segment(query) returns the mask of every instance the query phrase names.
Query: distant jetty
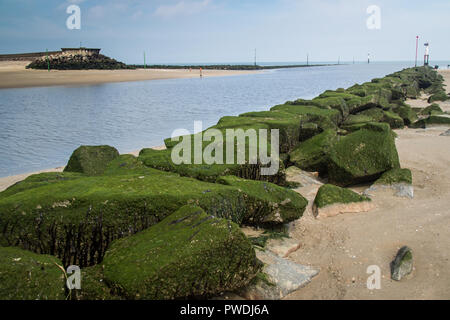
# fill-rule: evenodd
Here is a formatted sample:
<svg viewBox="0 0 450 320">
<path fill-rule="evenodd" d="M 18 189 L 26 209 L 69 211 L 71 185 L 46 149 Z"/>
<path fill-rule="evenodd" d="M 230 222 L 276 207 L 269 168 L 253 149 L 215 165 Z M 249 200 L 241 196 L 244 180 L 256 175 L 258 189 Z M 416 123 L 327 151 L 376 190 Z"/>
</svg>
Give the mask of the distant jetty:
<svg viewBox="0 0 450 320">
<path fill-rule="evenodd" d="M 39 57 L 29 64 L 26 68 L 35 69 L 45 69 L 68 70 L 81 70 L 98 69 L 102 70 L 125 69 L 132 69 L 134 68 L 104 55 L 100 54 L 101 49 L 80 47 L 81 48 L 63 48 L 58 52 L 50 54 L 45 53 L 45 55 Z"/>
<path fill-rule="evenodd" d="M 213 64 L 209 65 L 129 65 L 135 68 L 160 69 L 197 69 L 201 68 L 205 70 L 231 70 L 240 71 L 263 70 L 271 69 L 294 68 L 311 67 L 326 66 L 337 65 L 335 64 L 305 64 L 283 65 L 262 66 L 260 65 L 244 65 L 222 64 Z"/>
</svg>

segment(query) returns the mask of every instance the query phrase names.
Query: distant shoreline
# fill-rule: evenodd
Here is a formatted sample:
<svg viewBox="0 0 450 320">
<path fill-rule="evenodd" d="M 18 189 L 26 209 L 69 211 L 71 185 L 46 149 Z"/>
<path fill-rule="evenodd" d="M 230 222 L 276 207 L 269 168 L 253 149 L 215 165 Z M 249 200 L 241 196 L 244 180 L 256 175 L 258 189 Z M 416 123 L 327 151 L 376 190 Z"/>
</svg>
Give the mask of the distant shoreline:
<svg viewBox="0 0 450 320">
<path fill-rule="evenodd" d="M 93 85 L 106 83 L 125 82 L 188 78 L 199 78 L 200 74 L 198 70 L 192 69 L 153 69 L 151 68 L 143 69 L 103 70 L 52 70 L 49 72 L 46 70 L 38 70 L 24 69 L 31 61 L 0 61 L 0 89 L 5 89 L 35 87 L 64 86 Z M 202 72 L 203 78 L 253 74 L 261 72 L 261 70 L 215 70 L 209 69 Z"/>
</svg>

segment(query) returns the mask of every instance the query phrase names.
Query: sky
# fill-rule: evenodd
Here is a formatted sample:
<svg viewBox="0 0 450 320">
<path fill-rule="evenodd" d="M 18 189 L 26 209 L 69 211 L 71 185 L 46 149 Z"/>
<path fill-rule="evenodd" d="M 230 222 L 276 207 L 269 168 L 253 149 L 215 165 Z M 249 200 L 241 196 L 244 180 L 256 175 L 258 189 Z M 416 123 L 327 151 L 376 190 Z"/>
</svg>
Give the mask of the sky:
<svg viewBox="0 0 450 320">
<path fill-rule="evenodd" d="M 127 63 L 143 63 L 143 56 L 145 51 L 148 64 L 173 63 L 193 63 L 242 62 L 253 63 L 256 48 L 258 62 L 290 62 L 305 61 L 308 53 L 310 61 L 365 61 L 369 52 L 373 61 L 413 61 L 415 56 L 416 36 L 419 35 L 419 60 L 423 60 L 424 42 L 430 42 L 430 60 L 450 60 L 450 0 L 444 0 L 223 0 L 17 0 L 0 0 L 0 54 L 54 50 L 64 47 L 76 47 L 81 46 L 102 48 L 102 53 Z M 66 22 L 70 15 L 66 12 L 68 5 L 79 5 L 81 12 L 81 29 L 67 29 Z M 373 11 L 367 12 L 369 6 L 378 6 L 379 14 Z M 372 23 L 369 29 L 367 23 L 368 18 Z"/>
</svg>

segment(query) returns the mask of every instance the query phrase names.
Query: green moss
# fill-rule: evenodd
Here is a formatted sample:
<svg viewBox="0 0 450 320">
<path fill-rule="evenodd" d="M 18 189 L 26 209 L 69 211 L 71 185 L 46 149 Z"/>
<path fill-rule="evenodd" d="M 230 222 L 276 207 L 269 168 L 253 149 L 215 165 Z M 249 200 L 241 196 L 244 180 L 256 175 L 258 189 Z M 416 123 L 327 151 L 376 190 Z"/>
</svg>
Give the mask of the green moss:
<svg viewBox="0 0 450 320">
<path fill-rule="evenodd" d="M 74 172 L 83 173 L 89 175 L 99 175 L 103 173 L 108 163 L 113 160 L 119 156 L 119 152 L 114 148 L 106 145 L 104 146 L 82 146 L 76 149 L 72 154 L 67 165 L 64 170 L 66 172 Z"/>
<path fill-rule="evenodd" d="M 63 271 L 59 268 L 62 264 L 57 258 L 47 255 L 41 255 L 17 248 L 13 247 L 0 247 L 0 300 L 58 300 L 65 299 L 65 276 Z"/>
<path fill-rule="evenodd" d="M 418 118 L 416 113 L 410 106 L 403 103 L 399 103 L 393 105 L 392 111 L 399 115 L 403 120 L 404 124 L 409 126 L 410 124 L 414 123 L 417 119 Z"/>
<path fill-rule="evenodd" d="M 136 174 L 140 173 L 144 174 L 149 171 L 147 167 L 136 157 L 132 155 L 128 154 L 123 154 L 125 155 L 121 155 L 108 163 L 105 170 L 103 174 L 106 175 L 114 175 L 127 174 L 136 173 Z"/>
<path fill-rule="evenodd" d="M 403 169 L 397 168 L 388 171 L 383 174 L 376 182 L 375 180 L 375 184 L 390 185 L 397 183 L 403 183 L 412 184 L 412 174 L 410 170 L 408 169 Z"/>
<path fill-rule="evenodd" d="M 295 150 L 290 153 L 290 161 L 300 168 L 307 171 L 317 171 L 321 173 L 325 173 L 327 169 L 328 157 L 331 147 L 337 140 L 337 133 L 333 130 L 327 130 L 301 143 Z"/>
<path fill-rule="evenodd" d="M 347 118 L 342 124 L 343 127 L 348 126 L 350 126 L 356 124 L 372 122 L 375 120 L 373 118 L 367 115 L 362 114 L 358 114 L 356 115 L 349 115 Z"/>
<path fill-rule="evenodd" d="M 404 126 L 404 122 L 402 118 L 400 116 L 393 112 L 387 111 L 383 111 L 383 117 L 382 121 L 388 123 L 392 129 L 396 129 L 403 128 Z"/>
<path fill-rule="evenodd" d="M 445 91 L 443 90 L 442 90 L 433 94 L 428 98 L 428 102 L 431 103 L 437 101 L 445 101 L 449 99 L 449 97 Z"/>
<path fill-rule="evenodd" d="M 120 299 L 120 297 L 112 293 L 111 290 L 106 283 L 105 278 L 103 274 L 103 269 L 102 265 L 97 265 L 81 269 L 81 289 L 75 289 L 71 291 L 71 299 L 76 300 L 116 300 Z"/>
<path fill-rule="evenodd" d="M 369 130 L 365 129 L 360 129 L 340 139 L 331 149 L 328 170 L 329 179 L 331 183 L 344 186 L 374 180 L 381 176 L 381 174 L 388 170 L 400 167 L 398 155 L 395 145 L 394 137 L 391 132 Z"/>
<path fill-rule="evenodd" d="M 333 185 L 329 184 L 325 184 L 320 187 L 315 198 L 314 203 L 318 208 L 322 208 L 326 206 L 338 203 L 348 203 L 357 202 L 370 201 L 371 199 L 365 196 L 360 195 L 348 189 L 343 188 Z"/>
<path fill-rule="evenodd" d="M 93 265 L 101 261 L 105 251 L 111 241 L 140 231 L 159 222 L 169 214 L 185 204 L 194 203 L 205 209 L 209 214 L 229 219 L 240 224 L 244 222 L 266 220 L 262 213 L 273 214 L 274 209 L 271 202 L 259 202 L 256 206 L 254 197 L 235 187 L 212 183 L 208 183 L 149 168 L 134 167 L 120 175 L 118 167 L 123 159 L 111 164 L 107 170 L 109 175 L 92 177 L 66 173 L 53 173 L 53 178 L 47 174 L 29 177 L 25 181 L 10 188 L 0 194 L 0 245 L 9 246 L 19 246 L 36 252 L 52 254 L 60 258 L 65 265 L 74 264 L 81 266 Z M 68 176 L 72 179 L 54 178 L 58 175 Z M 289 218 L 286 214 L 282 217 L 288 222 Z M 136 159 L 125 157 L 132 161 Z"/>
<path fill-rule="evenodd" d="M 303 116 L 307 115 L 320 117 L 329 119 L 333 123 L 336 125 L 339 123 L 342 117 L 338 110 L 330 109 L 325 109 L 312 105 L 300 105 L 285 104 L 281 105 L 278 105 L 271 108 L 270 110 L 279 112 L 286 113 L 296 116 Z"/>
<path fill-rule="evenodd" d="M 429 106 L 421 110 L 420 114 L 423 115 L 439 115 L 444 113 L 443 111 L 438 104 L 434 103 Z"/>
<path fill-rule="evenodd" d="M 434 125 L 450 125 L 450 116 L 446 116 L 442 115 L 442 116 L 435 115 L 431 115 L 427 118 L 423 119 L 417 121 L 410 126 L 413 128 L 425 128 Z"/>
<path fill-rule="evenodd" d="M 247 196 L 253 210 L 257 214 L 253 216 L 248 216 L 248 220 L 243 223 L 257 224 L 268 223 L 286 223 L 300 218 L 302 215 L 307 205 L 308 201 L 298 193 L 287 188 L 281 187 L 270 183 L 243 179 L 233 176 L 223 176 L 218 179 L 217 183 L 235 187 L 244 192 Z"/>
<path fill-rule="evenodd" d="M 241 231 L 237 225 L 224 219 L 219 219 L 208 215 L 200 208 L 193 206 L 184 206 L 156 225 L 135 235 L 114 242 L 108 251 L 103 262 L 105 279 L 122 296 L 129 299 L 171 299 L 200 296 L 214 295 L 224 291 L 231 291 L 247 285 L 260 269 L 252 245 Z"/>
<path fill-rule="evenodd" d="M 60 257 L 65 265 L 74 264 L 81 266 L 93 265 L 101 260 L 105 250 L 112 240 L 140 231 L 158 222 L 181 206 L 190 203 L 195 203 L 206 209 L 208 213 L 229 218 L 241 224 L 250 209 L 246 204 L 244 194 L 235 188 L 202 182 L 165 173 L 152 169 L 148 169 L 145 175 L 138 174 L 86 177 L 70 180 L 63 180 L 8 195 L 8 189 L 5 196 L 0 192 L 0 210 L 2 214 L 0 218 L 0 245 L 13 245 L 27 248 L 33 251 L 47 253 Z"/>
<path fill-rule="evenodd" d="M 274 175 L 261 175 L 261 169 L 264 167 L 260 164 L 253 164 L 249 163 L 241 164 L 209 164 L 203 163 L 199 164 L 195 164 L 193 158 L 190 164 L 174 164 L 171 155 L 172 149 L 162 150 L 142 149 L 138 158 L 145 166 L 163 171 L 174 172 L 182 176 L 189 177 L 208 182 L 215 182 L 219 176 L 226 175 L 235 175 L 244 178 L 257 180 L 268 181 L 281 185 L 286 185 L 284 165 L 283 162 L 279 161 L 279 171 Z M 246 151 L 247 156 L 246 157 L 248 160 L 248 151 Z M 238 150 L 236 146 L 234 150 Z M 223 160 L 225 163 L 226 159 Z"/>
</svg>

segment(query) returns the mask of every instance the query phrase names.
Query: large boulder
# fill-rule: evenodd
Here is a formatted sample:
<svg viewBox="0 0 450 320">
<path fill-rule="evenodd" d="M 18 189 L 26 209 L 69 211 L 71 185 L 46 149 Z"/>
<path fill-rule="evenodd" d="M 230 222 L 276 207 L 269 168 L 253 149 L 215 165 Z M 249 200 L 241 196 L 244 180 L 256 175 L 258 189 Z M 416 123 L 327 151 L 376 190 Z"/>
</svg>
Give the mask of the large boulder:
<svg viewBox="0 0 450 320">
<path fill-rule="evenodd" d="M 343 186 L 376 180 L 385 172 L 392 169 L 400 167 L 398 154 L 396 149 L 394 135 L 392 131 L 376 131 L 363 128 L 341 138 L 338 142 L 334 144 L 330 152 L 328 168 L 329 181 L 334 184 Z"/>
<path fill-rule="evenodd" d="M 81 146 L 74 151 L 71 156 L 67 165 L 64 170 L 66 172 L 75 172 L 82 173 L 88 175 L 99 175 L 103 173 L 106 168 L 108 163 L 118 157 L 119 157 L 119 152 L 113 147 L 105 145 L 101 146 Z"/>
<path fill-rule="evenodd" d="M 13 247 L 0 247 L 0 300 L 61 300 L 65 299 L 65 277 L 61 262 L 53 256 L 36 254 L 32 252 Z"/>
<path fill-rule="evenodd" d="M 107 252 L 103 262 L 105 279 L 121 296 L 131 299 L 171 299 L 201 296 L 215 295 L 225 291 L 230 291 L 246 286 L 259 270 L 261 266 L 257 260 L 252 245 L 236 224 L 224 219 L 220 219 L 205 213 L 201 208 L 194 206 L 184 206 L 156 225 L 133 236 L 115 241 Z"/>
<path fill-rule="evenodd" d="M 313 209 L 314 216 L 318 218 L 335 216 L 344 213 L 350 213 L 365 212 L 374 208 L 374 206 L 371 202 L 371 199 L 365 196 L 344 188 L 329 184 L 325 184 L 320 187 L 314 200 Z"/>
<path fill-rule="evenodd" d="M 428 98 L 428 102 L 431 103 L 437 101 L 444 101 L 449 100 L 449 96 L 447 94 L 444 90 L 442 90 L 433 94 Z"/>
<path fill-rule="evenodd" d="M 303 142 L 289 154 L 289 160 L 301 169 L 308 171 L 317 171 L 321 173 L 326 172 L 327 168 L 329 151 L 334 143 L 337 142 L 337 135 L 336 131 L 329 129 Z"/>
<path fill-rule="evenodd" d="M 436 126 L 449 126 L 450 124 L 450 115 L 446 114 L 440 115 L 435 115 L 433 114 L 428 117 L 423 119 L 421 119 L 412 124 L 410 127 L 415 128 L 426 128 Z"/>
<path fill-rule="evenodd" d="M 290 221 L 289 203 L 285 205 L 286 211 L 274 207 L 271 201 L 259 201 L 256 207 L 254 194 L 233 186 L 205 182 L 145 167 L 132 156 L 122 156 L 110 162 L 102 176 L 89 176 L 69 172 L 34 175 L 0 193 L 0 246 L 18 246 L 35 252 L 52 254 L 60 258 L 65 265 L 76 264 L 82 267 L 93 265 L 101 261 L 109 244 L 115 239 L 136 233 L 157 223 L 183 205 L 194 203 L 201 207 L 209 214 L 229 219 L 239 224 L 245 222 L 271 220 L 278 209 L 283 213 L 283 221 Z M 296 204 L 298 212 L 292 213 L 291 220 L 301 216 L 301 206 L 297 206 L 299 196 L 292 197 L 292 205 Z M 266 185 L 275 190 L 276 186 L 256 180 L 255 184 Z"/>
<path fill-rule="evenodd" d="M 256 181 L 243 179 L 233 176 L 223 176 L 218 179 L 217 183 L 235 187 L 244 192 L 250 205 L 253 209 L 255 215 L 249 216 L 242 222 L 246 223 L 257 224 L 267 223 L 271 224 L 288 223 L 301 217 L 308 203 L 307 200 L 298 193 L 286 188 L 267 182 Z"/>
</svg>

